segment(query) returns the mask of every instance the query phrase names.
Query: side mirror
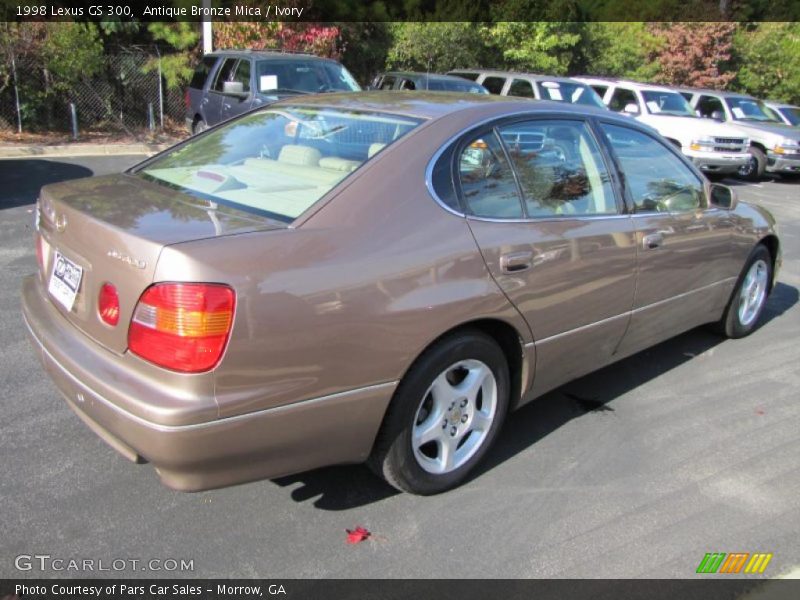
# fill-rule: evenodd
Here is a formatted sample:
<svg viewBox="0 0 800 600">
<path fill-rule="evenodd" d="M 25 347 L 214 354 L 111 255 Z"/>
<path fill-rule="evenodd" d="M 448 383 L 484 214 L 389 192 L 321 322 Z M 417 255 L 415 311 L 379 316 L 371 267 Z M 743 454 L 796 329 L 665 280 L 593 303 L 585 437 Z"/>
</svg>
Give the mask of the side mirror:
<svg viewBox="0 0 800 600">
<path fill-rule="evenodd" d="M 736 206 L 738 202 L 738 198 L 736 192 L 730 187 L 715 183 L 712 183 L 710 187 L 710 205 L 719 208 L 726 210 L 733 210 Z"/>
<path fill-rule="evenodd" d="M 237 97 L 241 98 L 245 98 L 248 94 L 244 90 L 244 85 L 242 82 L 234 81 L 224 81 L 223 84 L 223 94 Z"/>
<path fill-rule="evenodd" d="M 629 103 L 624 107 L 623 112 L 631 114 L 638 114 L 639 112 L 639 108 L 637 104 L 633 103 Z"/>
<path fill-rule="evenodd" d="M 717 121 L 724 121 L 724 114 L 722 111 L 716 110 L 711 113 L 711 118 Z"/>
</svg>

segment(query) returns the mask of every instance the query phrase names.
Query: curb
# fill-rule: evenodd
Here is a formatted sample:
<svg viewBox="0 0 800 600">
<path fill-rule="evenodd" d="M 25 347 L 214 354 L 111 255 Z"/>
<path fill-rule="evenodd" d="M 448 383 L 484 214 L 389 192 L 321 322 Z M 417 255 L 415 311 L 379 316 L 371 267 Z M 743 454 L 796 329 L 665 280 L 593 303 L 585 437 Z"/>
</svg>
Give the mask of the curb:
<svg viewBox="0 0 800 600">
<path fill-rule="evenodd" d="M 19 146 L 10 146 L 0 147 L 0 158 L 24 158 L 29 157 L 66 156 L 135 155 L 139 154 L 150 155 L 165 150 L 173 144 L 153 144 L 137 143 L 135 144 L 70 144 L 46 146 L 41 145 Z"/>
</svg>

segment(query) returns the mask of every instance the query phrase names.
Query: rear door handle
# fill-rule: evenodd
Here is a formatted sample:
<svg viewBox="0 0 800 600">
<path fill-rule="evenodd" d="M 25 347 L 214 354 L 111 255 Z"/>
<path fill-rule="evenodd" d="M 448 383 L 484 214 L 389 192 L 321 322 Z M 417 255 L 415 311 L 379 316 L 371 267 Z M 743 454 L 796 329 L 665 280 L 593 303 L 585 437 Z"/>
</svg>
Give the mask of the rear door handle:
<svg viewBox="0 0 800 600">
<path fill-rule="evenodd" d="M 532 266 L 533 256 L 533 252 L 529 251 L 520 252 L 505 254 L 500 257 L 500 267 L 502 271 L 509 273 L 520 272 L 528 269 Z"/>
<path fill-rule="evenodd" d="M 664 240 L 663 236 L 660 232 L 656 232 L 651 234 L 645 235 L 643 239 L 643 245 L 644 249 L 654 249 L 659 248 L 662 244 Z"/>
</svg>

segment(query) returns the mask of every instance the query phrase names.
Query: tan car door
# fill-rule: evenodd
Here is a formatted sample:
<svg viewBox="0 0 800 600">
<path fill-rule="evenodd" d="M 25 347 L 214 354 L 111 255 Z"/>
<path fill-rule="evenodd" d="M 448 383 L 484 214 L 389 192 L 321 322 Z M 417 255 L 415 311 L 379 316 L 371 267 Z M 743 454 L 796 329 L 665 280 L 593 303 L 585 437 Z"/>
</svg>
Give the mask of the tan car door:
<svg viewBox="0 0 800 600">
<path fill-rule="evenodd" d="M 536 367 L 533 394 L 540 393 L 609 362 L 626 329 L 635 288 L 635 236 L 631 216 L 624 214 L 604 156 L 588 124 L 581 120 L 543 119 L 507 123 L 468 138 L 456 153 L 456 179 L 472 231 L 495 280 L 528 321 L 535 340 Z"/>
<path fill-rule="evenodd" d="M 730 289 L 732 270 L 730 246 L 732 226 L 728 212 L 709 207 L 707 200 L 707 185 L 669 144 L 652 135 L 620 125 L 604 124 L 601 125 L 622 172 L 629 201 L 633 207 L 638 256 L 637 286 L 630 326 L 618 352 L 621 356 L 634 352 L 718 317 Z"/>
</svg>

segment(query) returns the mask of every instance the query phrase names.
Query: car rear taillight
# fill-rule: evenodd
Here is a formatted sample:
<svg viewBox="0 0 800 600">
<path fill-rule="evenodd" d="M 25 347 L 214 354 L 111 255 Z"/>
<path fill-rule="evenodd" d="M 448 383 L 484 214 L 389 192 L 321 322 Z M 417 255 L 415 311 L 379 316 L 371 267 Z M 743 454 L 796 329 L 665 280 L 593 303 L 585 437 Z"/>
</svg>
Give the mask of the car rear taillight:
<svg viewBox="0 0 800 600">
<path fill-rule="evenodd" d="M 165 368 L 185 372 L 207 371 L 218 363 L 226 346 L 233 320 L 235 293 L 229 286 L 215 284 L 176 283 L 164 283 L 151 286 L 142 295 L 133 314 L 128 339 L 130 351 L 143 358 Z"/>
<path fill-rule="evenodd" d="M 119 320 L 120 311 L 119 300 L 115 286 L 109 283 L 104 283 L 100 291 L 98 301 L 98 311 L 103 322 L 115 327 Z"/>
</svg>

